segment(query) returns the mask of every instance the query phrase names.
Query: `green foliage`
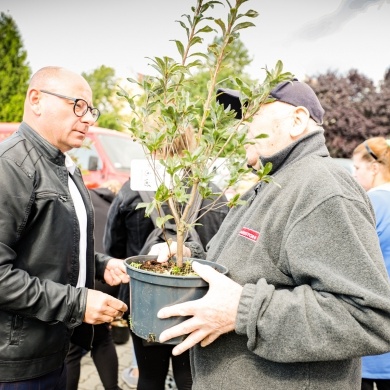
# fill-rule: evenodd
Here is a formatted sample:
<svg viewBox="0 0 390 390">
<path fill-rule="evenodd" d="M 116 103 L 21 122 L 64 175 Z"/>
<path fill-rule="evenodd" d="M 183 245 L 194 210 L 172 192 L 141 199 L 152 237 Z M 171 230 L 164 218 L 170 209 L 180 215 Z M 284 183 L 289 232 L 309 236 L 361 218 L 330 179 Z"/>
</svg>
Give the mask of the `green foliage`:
<svg viewBox="0 0 390 390">
<path fill-rule="evenodd" d="M 0 108 L 0 121 L 5 122 L 19 122 L 22 120 L 25 95 L 31 75 L 31 70 L 27 62 L 27 53 L 24 49 L 21 37 L 17 27 L 13 19 L 2 12 L 0 16 L 0 99 L 1 103 Z"/>
<path fill-rule="evenodd" d="M 238 76 L 248 85 L 254 85 L 258 83 L 258 81 L 253 79 L 247 74 L 245 72 L 245 67 L 250 64 L 252 60 L 249 55 L 247 49 L 242 41 L 238 38 L 230 42 L 226 48 L 226 54 L 219 73 L 218 74 L 216 80 L 216 85 L 221 88 L 228 88 L 232 89 L 236 88 L 236 84 L 233 79 Z M 208 88 L 207 85 L 210 79 L 210 74 L 208 68 L 202 66 L 195 72 L 193 72 L 188 90 L 192 100 L 196 102 L 196 106 L 202 116 L 203 113 L 202 98 L 205 94 Z M 213 52 L 209 52 L 209 57 L 205 56 L 209 67 L 215 62 L 215 56 Z M 222 45 L 222 37 L 215 37 L 210 46 L 215 47 Z M 234 144 L 230 144 L 222 155 L 223 157 L 234 148 Z M 207 127 L 210 126 L 210 118 L 207 118 Z"/>
<path fill-rule="evenodd" d="M 134 113 L 134 117 L 128 127 L 131 132 L 149 153 L 152 167 L 159 155 L 165 158 L 159 162 L 164 166 L 168 181 L 162 176 L 154 201 L 146 207 L 147 214 L 164 202 L 168 203 L 178 231 L 178 265 L 182 266 L 182 248 L 184 233 L 191 228 L 189 212 L 198 192 L 202 198 L 213 198 L 213 208 L 217 208 L 220 204 L 223 192 L 216 194 L 211 193 L 209 185 L 215 174 L 211 167 L 221 156 L 225 156 L 225 162 L 230 173 L 230 185 L 250 172 L 246 165 L 247 123 L 264 103 L 268 102 L 269 91 L 279 82 L 293 79 L 292 73 L 284 73 L 280 60 L 271 71 L 266 70 L 266 79 L 260 84 L 254 83 L 249 79 L 244 80 L 236 74 L 245 63 L 245 57 L 238 67 L 230 66 L 234 53 L 233 48 L 243 51 L 243 46 L 236 41 L 242 29 L 255 26 L 250 20 L 259 15 L 253 9 L 241 14 L 239 9 L 248 0 L 236 0 L 234 6 L 228 1 L 208 1 L 198 0 L 190 15 L 183 15 L 180 24 L 186 32 L 187 42 L 174 40 L 180 57 L 178 61 L 169 57 L 159 57 L 151 58 L 151 65 L 157 76 L 148 76 L 141 80 L 127 79 L 132 83 L 137 85 L 143 92 L 142 96 L 129 94 L 123 89 L 119 95 L 125 98 Z M 246 105 L 243 109 L 243 119 L 237 120 L 233 111 L 227 110 L 216 102 L 217 83 L 228 69 L 231 75 L 233 68 L 235 77 L 230 79 L 231 85 L 240 89 L 242 98 Z M 194 50 L 195 46 L 203 41 L 203 35 L 216 31 L 220 38 L 214 40 L 205 53 Z M 225 20 L 211 18 L 206 11 L 222 4 L 227 5 L 227 14 Z M 191 92 L 200 71 L 209 77 L 203 82 L 203 92 L 196 94 Z M 271 167 L 266 166 L 260 179 L 270 183 L 271 178 L 268 174 Z M 232 207 L 242 203 L 238 197 L 234 197 L 228 204 Z M 185 144 L 184 152 L 178 153 L 177 143 Z M 194 128 L 194 141 L 188 133 L 188 128 Z M 198 219 L 203 215 L 201 210 Z"/>
<path fill-rule="evenodd" d="M 252 62 L 247 49 L 242 41 L 238 37 L 229 43 L 226 48 L 226 51 L 221 68 L 217 76 L 217 83 L 220 87 L 233 88 L 234 84 L 231 79 L 238 75 L 248 83 L 257 82 L 245 73 L 245 67 Z M 206 68 L 202 66 L 193 74 L 192 79 L 194 83 L 192 87 L 196 86 L 200 91 L 204 92 L 207 88 L 207 82 L 210 78 L 208 68 L 212 66 L 216 59 L 214 52 L 216 48 L 221 46 L 223 37 L 217 35 L 209 46 L 209 51 L 208 55 L 204 57 L 206 62 Z M 195 95 L 196 94 L 191 87 L 190 92 Z M 202 92 L 197 94 L 201 96 Z"/>
<path fill-rule="evenodd" d="M 98 125 L 102 127 L 117 130 L 123 130 L 123 123 L 126 118 L 121 112 L 123 106 L 118 100 L 115 92 L 118 81 L 115 74 L 115 69 L 103 65 L 89 73 L 82 73 L 82 75 L 89 83 L 93 92 L 94 100 L 94 105 L 100 110 L 101 114 L 99 118 Z"/>
</svg>

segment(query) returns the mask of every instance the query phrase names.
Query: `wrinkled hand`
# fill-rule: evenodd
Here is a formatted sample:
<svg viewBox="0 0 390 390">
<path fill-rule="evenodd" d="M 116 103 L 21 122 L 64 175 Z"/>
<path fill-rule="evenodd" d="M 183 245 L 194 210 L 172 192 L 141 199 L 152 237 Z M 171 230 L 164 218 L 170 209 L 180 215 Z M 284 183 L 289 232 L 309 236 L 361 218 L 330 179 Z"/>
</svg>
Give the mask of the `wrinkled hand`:
<svg viewBox="0 0 390 390">
<path fill-rule="evenodd" d="M 123 260 L 113 258 L 108 261 L 104 274 L 104 278 L 105 282 L 111 286 L 119 285 L 121 283 L 128 283 L 130 279 L 126 271 L 126 268 Z"/>
<path fill-rule="evenodd" d="M 87 296 L 87 301 L 85 315 L 83 321 L 84 322 L 95 325 L 108 322 L 109 323 L 113 321 L 114 319 L 122 317 L 124 312 L 127 310 L 127 305 L 121 301 L 109 295 L 102 292 L 96 290 L 88 289 Z"/>
<path fill-rule="evenodd" d="M 167 243 L 159 243 L 152 246 L 148 254 L 149 255 L 157 255 L 157 261 L 163 263 L 167 261 L 171 257 L 177 254 L 177 242 L 173 241 L 171 241 L 169 245 L 169 247 Z M 183 249 L 183 256 L 186 257 L 191 257 L 191 252 L 189 248 L 185 247 Z"/>
<path fill-rule="evenodd" d="M 161 333 L 159 341 L 164 342 L 172 338 L 188 334 L 187 338 L 173 349 L 173 355 L 178 355 L 200 342 L 202 347 L 207 346 L 217 339 L 220 335 L 234 330 L 240 296 L 243 288 L 238 284 L 229 278 L 223 275 L 209 266 L 194 261 L 192 265 L 195 272 L 209 283 L 209 289 L 206 295 L 202 298 L 198 300 L 186 302 L 161 309 L 158 313 L 158 317 L 163 319 L 174 316 L 192 316 L 191 318 L 178 325 L 168 329 Z"/>
</svg>

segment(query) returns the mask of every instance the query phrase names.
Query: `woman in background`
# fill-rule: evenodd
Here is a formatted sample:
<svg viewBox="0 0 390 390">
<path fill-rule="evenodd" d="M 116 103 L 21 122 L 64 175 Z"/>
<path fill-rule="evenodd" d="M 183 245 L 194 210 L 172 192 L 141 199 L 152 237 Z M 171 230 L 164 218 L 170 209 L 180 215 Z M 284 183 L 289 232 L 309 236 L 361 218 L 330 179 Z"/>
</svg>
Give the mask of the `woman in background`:
<svg viewBox="0 0 390 390">
<path fill-rule="evenodd" d="M 367 140 L 356 147 L 353 153 L 354 172 L 354 176 L 367 192 L 373 206 L 376 218 L 376 228 L 381 248 L 388 274 L 390 275 L 390 139 L 386 139 L 382 137 L 375 137 Z M 390 353 L 379 355 L 362 357 L 362 390 L 373 390 L 375 383 L 378 390 L 390 390 Z"/>
</svg>

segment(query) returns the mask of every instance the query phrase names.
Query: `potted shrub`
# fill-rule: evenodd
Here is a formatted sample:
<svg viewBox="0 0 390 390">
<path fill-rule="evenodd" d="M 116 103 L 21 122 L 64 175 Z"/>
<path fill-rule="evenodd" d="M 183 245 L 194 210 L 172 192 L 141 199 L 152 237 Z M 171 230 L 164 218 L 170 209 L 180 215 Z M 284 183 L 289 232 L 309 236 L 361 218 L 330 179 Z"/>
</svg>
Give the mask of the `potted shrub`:
<svg viewBox="0 0 390 390">
<path fill-rule="evenodd" d="M 260 85 L 250 87 L 237 77 L 234 81 L 241 93 L 241 100 L 243 104 L 242 117 L 237 120 L 235 111 L 217 103 L 216 96 L 218 92 L 217 77 L 222 68 L 227 65 L 224 60 L 229 50 L 229 45 L 239 34 L 241 30 L 255 25 L 250 21 L 259 14 L 252 9 L 240 14 L 242 6 L 248 0 L 236 0 L 233 5 L 228 1 L 208 1 L 198 0 L 191 10 L 191 14 L 183 15 L 180 25 L 184 28 L 187 37 L 186 44 L 174 39 L 179 55 L 179 61 L 169 57 L 151 57 L 151 64 L 156 76 L 144 76 L 142 80 L 127 79 L 143 92 L 132 96 L 123 89 L 118 94 L 126 99 L 135 115 L 128 127 L 134 138 L 143 145 L 149 156 L 148 160 L 157 180 L 157 189 L 151 202 L 141 204 L 148 216 L 155 210 L 160 214 L 162 204 L 167 203 L 171 213 L 157 218 L 157 223 L 162 229 L 167 221 L 173 220 L 177 228 L 177 240 L 176 271 L 188 267 L 188 263 L 183 265 L 183 247 L 187 233 L 202 215 L 202 209 L 195 220 L 191 222 L 191 208 L 197 196 L 214 199 L 212 208 L 220 207 L 222 194 L 231 186 L 251 171 L 246 165 L 245 145 L 252 140 L 246 139 L 247 123 L 263 103 L 267 102 L 270 90 L 281 81 L 292 79 L 293 75 L 283 72 L 282 63 L 278 62 L 274 70 L 266 70 L 266 77 Z M 183 301 L 200 298 L 206 293 L 207 284 L 197 276 L 184 277 L 179 275 L 157 275 L 141 270 L 144 259 L 129 258 L 125 261 L 131 280 L 131 314 L 130 325 L 135 334 L 155 342 L 164 328 L 172 326 L 177 319 L 158 320 L 156 314 L 160 308 L 169 304 L 178 303 L 183 292 L 176 285 L 186 281 L 194 287 L 201 286 L 201 292 L 192 299 L 185 292 Z M 203 96 L 192 97 L 190 92 L 193 82 L 192 73 L 209 66 L 210 78 Z M 220 193 L 212 193 L 209 186 L 216 172 L 211 168 L 222 161 L 229 173 L 229 179 Z M 183 135 L 189 125 L 195 129 L 195 147 L 178 155 L 174 150 L 175 140 Z M 159 293 L 144 290 L 144 282 L 150 286 L 161 283 L 155 279 L 163 279 L 174 291 L 173 301 L 168 302 L 167 291 Z M 207 47 L 206 53 L 193 50 L 202 40 L 202 35 L 216 31 L 222 38 Z M 208 14 L 211 8 L 224 5 L 227 11 L 226 20 L 214 18 Z M 271 181 L 269 174 L 272 166 L 266 165 L 257 172 L 258 180 Z M 230 208 L 241 204 L 240 195 L 236 194 L 227 202 Z M 139 319 L 138 311 L 151 314 L 152 319 Z M 145 307 L 153 299 L 160 306 L 150 310 Z M 164 160 L 157 160 L 163 150 L 167 156 Z M 163 173 L 159 170 L 159 165 L 163 165 Z M 158 324 L 164 327 L 157 330 Z"/>
</svg>

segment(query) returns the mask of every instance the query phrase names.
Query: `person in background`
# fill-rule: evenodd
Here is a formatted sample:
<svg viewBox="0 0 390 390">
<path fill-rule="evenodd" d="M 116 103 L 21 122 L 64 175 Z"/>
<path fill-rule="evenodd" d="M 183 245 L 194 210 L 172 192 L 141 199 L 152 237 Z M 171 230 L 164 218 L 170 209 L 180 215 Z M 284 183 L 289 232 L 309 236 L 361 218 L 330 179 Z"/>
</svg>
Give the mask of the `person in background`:
<svg viewBox="0 0 390 390">
<path fill-rule="evenodd" d="M 102 383 L 105 390 L 121 390 L 118 384 L 118 358 L 109 322 L 94 326 L 94 337 L 92 343 L 91 355 Z M 114 198 L 122 185 L 118 180 L 111 180 L 104 183 L 102 183 L 100 187 L 89 189 L 95 217 L 95 249 L 97 252 L 104 253 L 103 244 L 103 236 L 109 208 Z M 66 359 L 67 371 L 67 390 L 77 390 L 80 376 L 81 363 L 81 359 L 87 351 L 72 342 Z M 119 285 L 112 286 L 95 279 L 95 289 L 103 292 L 117 298 L 119 290 Z"/>
<path fill-rule="evenodd" d="M 64 363 L 71 340 L 90 348 L 94 325 L 113 321 L 128 309 L 125 303 L 109 295 L 93 289 L 95 276 L 112 286 L 130 281 L 122 260 L 94 252 L 93 229 L 93 208 L 79 169 L 67 154 L 70 149 L 80 147 L 88 130 L 98 119 L 100 111 L 92 106 L 92 91 L 86 80 L 78 74 L 60 67 L 45 67 L 36 72 L 31 79 L 25 99 L 23 121 L 16 132 L 0 144 L 0 178 L 2 185 L 0 193 L 0 371 L 0 388 L 4 390 L 16 389 L 66 389 L 66 367 Z"/>
<path fill-rule="evenodd" d="M 153 221 L 149 218 L 145 218 L 145 212 L 143 208 L 137 209 L 137 205 L 143 202 L 139 193 L 131 189 L 129 179 L 123 186 L 114 200 L 109 210 L 104 239 L 104 245 L 106 253 L 116 257 L 123 258 L 134 256 L 139 254 L 148 236 L 154 229 Z M 173 345 L 155 343 L 151 345 L 133 333 L 131 333 L 138 367 L 139 375 L 137 390 L 164 390 L 170 363 L 172 361 L 173 374 L 176 385 L 179 390 L 190 390 L 192 386 L 192 377 L 188 351 L 180 356 L 172 356 Z M 205 215 L 201 216 L 195 228 L 204 248 L 210 240 L 216 233 L 229 210 L 226 205 L 215 210 L 208 211 Z M 182 136 L 177 139 L 173 149 L 177 155 L 185 149 L 190 150 L 194 136 L 192 128 L 188 128 Z M 130 376 L 132 367 L 124 371 L 122 378 L 133 387 L 135 381 Z M 128 303 L 129 299 L 129 293 L 128 286 L 122 285 L 121 299 Z M 201 214 L 210 207 L 213 199 L 204 199 L 200 206 L 202 210 Z M 212 183 L 212 189 L 214 193 L 221 191 Z M 223 197 L 220 202 L 227 202 L 227 198 Z M 165 214 L 169 214 L 169 210 L 165 210 Z"/>
<path fill-rule="evenodd" d="M 367 192 L 373 206 L 376 218 L 376 229 L 388 274 L 390 275 L 390 139 L 386 139 L 382 137 L 375 137 L 367 140 L 357 146 L 353 152 L 354 176 L 357 180 Z M 362 358 L 362 379 L 361 390 L 373 390 L 375 383 L 377 390 L 390 390 L 390 353 L 371 356 L 366 356 Z"/>
<path fill-rule="evenodd" d="M 132 388 L 136 389 L 137 387 L 139 375 L 139 371 L 134 348 L 134 343 L 131 349 L 131 365 L 123 370 L 122 374 L 122 378 L 125 383 L 131 388 Z"/>
<path fill-rule="evenodd" d="M 390 286 L 375 229 L 375 219 L 369 199 L 363 189 L 349 173 L 329 156 L 322 127 L 324 111 L 314 91 L 305 83 L 293 80 L 280 83 L 271 90 L 269 103 L 261 105 L 249 125 L 247 163 L 255 169 L 272 162 L 273 183 L 260 182 L 242 197 L 246 203 L 231 210 L 217 233 L 208 245 L 207 259 L 224 265 L 230 270 L 227 277 L 208 266 L 193 262 L 193 269 L 209 283 L 209 290 L 202 299 L 162 308 L 157 317 L 190 316 L 188 320 L 160 334 L 160 342 L 186 334 L 185 340 L 174 348 L 172 354 L 178 355 L 190 349 L 193 378 L 193 390 L 242 389 L 248 390 L 263 389 L 283 390 L 287 389 L 356 390 L 361 385 L 360 356 L 390 352 Z M 238 93 L 223 89 L 217 99 L 227 107 L 239 107 L 238 115 L 243 115 Z M 166 244 L 156 244 L 151 252 L 163 263 L 170 254 Z M 190 244 L 186 244 L 184 257 L 199 252 Z M 260 134 L 268 134 L 267 138 L 258 139 Z"/>
</svg>

